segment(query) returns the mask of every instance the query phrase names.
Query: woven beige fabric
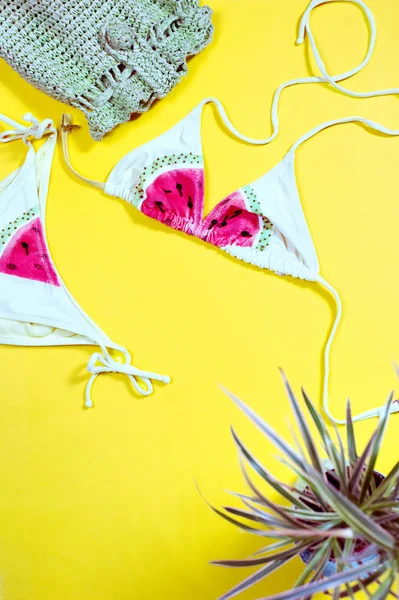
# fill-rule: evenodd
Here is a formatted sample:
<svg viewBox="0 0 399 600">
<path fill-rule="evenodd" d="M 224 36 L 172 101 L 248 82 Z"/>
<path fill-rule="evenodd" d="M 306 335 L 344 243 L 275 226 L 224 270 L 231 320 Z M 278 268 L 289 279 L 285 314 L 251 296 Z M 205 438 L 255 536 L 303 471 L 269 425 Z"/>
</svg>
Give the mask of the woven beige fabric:
<svg viewBox="0 0 399 600">
<path fill-rule="evenodd" d="M 129 120 L 132 114 L 146 111 L 154 100 L 165 96 L 187 71 L 187 58 L 200 52 L 210 41 L 212 36 L 211 10 L 208 6 L 200 7 L 197 0 L 0 0 L 0 55 L 21 75 L 36 87 L 53 97 L 82 110 L 87 117 L 93 139 L 99 139 L 118 124 Z"/>
</svg>

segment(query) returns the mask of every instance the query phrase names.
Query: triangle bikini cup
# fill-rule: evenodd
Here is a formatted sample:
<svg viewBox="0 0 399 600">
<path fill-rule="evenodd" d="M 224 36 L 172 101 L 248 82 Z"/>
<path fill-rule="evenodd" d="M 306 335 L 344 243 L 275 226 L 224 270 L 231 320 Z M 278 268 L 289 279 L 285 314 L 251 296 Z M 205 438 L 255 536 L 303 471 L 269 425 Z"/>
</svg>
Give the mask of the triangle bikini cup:
<svg viewBox="0 0 399 600">
<path fill-rule="evenodd" d="M 335 289 L 321 277 L 315 248 L 302 209 L 295 177 L 294 159 L 297 148 L 304 142 L 326 128 L 339 124 L 357 122 L 386 135 L 397 136 L 399 132 L 358 116 L 326 122 L 308 132 L 295 142 L 284 158 L 270 171 L 254 182 L 239 189 L 220 202 L 207 216 L 203 216 L 204 187 L 201 130 L 201 118 L 204 106 L 210 102 L 215 103 L 225 125 L 238 139 L 250 144 L 265 145 L 275 139 L 279 131 L 278 106 L 281 93 L 285 88 L 302 83 L 329 83 L 338 90 L 350 96 L 362 98 L 399 93 L 398 88 L 373 92 L 353 92 L 341 86 L 339 82 L 352 76 L 364 68 L 370 60 L 375 46 L 376 30 L 373 14 L 361 0 L 347 0 L 362 8 L 369 22 L 371 34 L 368 51 L 362 63 L 350 71 L 333 77 L 328 74 L 319 53 L 309 22 L 311 11 L 319 5 L 340 0 L 312 0 L 301 19 L 298 43 L 303 43 L 306 33 L 322 76 L 294 79 L 284 83 L 275 92 L 271 113 L 273 132 L 266 140 L 256 140 L 243 135 L 233 126 L 220 102 L 213 98 L 205 99 L 184 119 L 169 131 L 127 154 L 114 168 L 105 184 L 85 178 L 75 171 L 70 162 L 68 150 L 68 134 L 75 128 L 69 115 L 64 115 L 61 129 L 64 154 L 68 165 L 79 178 L 111 195 L 126 200 L 147 215 L 169 226 L 186 232 L 223 249 L 231 255 L 259 267 L 321 284 L 331 292 L 337 304 L 337 314 L 326 346 L 323 401 L 326 414 L 334 423 L 345 423 L 331 416 L 328 394 L 330 349 L 342 315 L 341 299 Z M 94 354 L 88 367 L 92 374 L 86 393 L 86 404 L 91 405 L 90 388 L 96 375 L 102 372 L 126 372 L 129 368 L 136 388 L 141 393 L 152 393 L 151 378 L 167 382 L 168 378 L 138 370 L 130 366 L 130 354 L 126 359 L 128 366 L 121 365 L 110 358 L 107 347 L 128 352 L 97 334 L 91 337 L 102 349 L 102 354 Z M 362 413 L 353 419 L 359 421 L 380 415 L 381 407 Z M 135 375 L 144 378 L 148 386 L 144 392 L 135 380 Z M 399 404 L 392 406 L 392 412 L 399 412 Z"/>
</svg>

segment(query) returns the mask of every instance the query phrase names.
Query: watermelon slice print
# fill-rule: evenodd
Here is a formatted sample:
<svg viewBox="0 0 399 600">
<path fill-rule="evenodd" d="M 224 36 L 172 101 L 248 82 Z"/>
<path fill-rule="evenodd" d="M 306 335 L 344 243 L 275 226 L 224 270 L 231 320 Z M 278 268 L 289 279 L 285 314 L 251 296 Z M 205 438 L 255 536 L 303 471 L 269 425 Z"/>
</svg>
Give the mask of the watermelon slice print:
<svg viewBox="0 0 399 600">
<path fill-rule="evenodd" d="M 235 245 L 246 247 L 253 246 L 263 225 L 261 217 L 253 211 L 248 210 L 244 195 L 241 191 L 237 191 L 219 203 L 207 217 L 203 218 L 204 202 L 204 172 L 202 168 L 179 168 L 161 174 L 149 185 L 145 192 L 145 197 L 140 208 L 143 213 L 171 227 L 196 236 L 213 245 L 220 247 Z"/>
<path fill-rule="evenodd" d="M 200 226 L 202 217 L 204 173 L 202 168 L 188 168 L 168 171 L 158 176 L 149 186 L 146 191 L 146 197 L 141 206 L 141 211 L 148 216 L 177 229 L 192 233 Z"/>
<path fill-rule="evenodd" d="M 36 218 L 18 229 L 10 238 L 6 244 L 3 252 L 0 257 L 0 273 L 4 273 L 13 276 L 41 282 L 59 287 L 60 284 L 50 258 L 48 250 L 43 234 L 43 230 L 40 218 Z"/>
<path fill-rule="evenodd" d="M 243 247 L 252 246 L 260 230 L 260 217 L 247 209 L 246 204 L 241 192 L 237 191 L 219 203 L 204 220 L 202 228 L 203 230 L 201 237 L 205 240 L 214 245 L 219 247 L 223 247 L 231 245 L 237 245 Z"/>
</svg>

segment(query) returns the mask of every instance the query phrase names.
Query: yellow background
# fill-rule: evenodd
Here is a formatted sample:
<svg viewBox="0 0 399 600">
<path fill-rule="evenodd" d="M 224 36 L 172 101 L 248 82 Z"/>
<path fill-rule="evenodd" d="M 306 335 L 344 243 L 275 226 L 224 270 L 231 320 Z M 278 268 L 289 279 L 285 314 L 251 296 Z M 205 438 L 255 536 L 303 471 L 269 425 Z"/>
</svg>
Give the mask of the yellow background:
<svg viewBox="0 0 399 600">
<path fill-rule="evenodd" d="M 243 398 L 282 433 L 288 434 L 289 408 L 277 368 L 283 366 L 296 390 L 302 383 L 317 402 L 320 398 L 322 370 L 321 353 L 334 313 L 333 300 L 315 284 L 284 278 L 244 265 L 207 245 L 150 220 L 126 204 L 81 184 L 66 170 L 58 148 L 52 176 L 48 208 L 48 236 L 55 263 L 76 300 L 111 338 L 131 349 L 137 366 L 172 374 L 173 385 L 161 386 L 149 399 L 135 397 L 121 376 L 101 376 L 93 388 L 95 410 L 83 410 L 83 390 L 88 378 L 85 367 L 92 351 L 91 347 L 37 348 L 0 347 L 0 573 L 3 578 L 3 597 L 9 600 L 143 600 L 156 599 L 213 600 L 249 573 L 209 566 L 209 559 L 244 557 L 259 548 L 258 542 L 225 523 L 209 510 L 196 491 L 194 477 L 207 498 L 217 505 L 229 500 L 224 489 L 244 490 L 229 429 L 230 423 L 277 474 L 288 476 L 271 456 L 275 453 L 217 387 L 219 381 Z M 350 395 L 356 412 L 381 404 L 397 382 L 391 362 L 399 359 L 396 334 L 399 324 L 398 297 L 399 139 L 375 135 L 356 125 L 345 125 L 323 132 L 297 151 L 298 185 L 324 275 L 342 294 L 345 316 L 332 354 L 332 412 L 342 416 L 346 399 Z M 86 125 L 72 136 L 72 161 L 87 175 L 103 181 L 116 161 L 127 152 L 173 125 L 206 95 L 218 96 L 241 132 L 260 138 L 269 134 L 269 107 L 275 87 L 289 78 L 308 75 L 315 68 L 306 48 L 294 46 L 298 20 L 305 7 L 305 0 L 209 0 L 214 12 L 215 36 L 213 44 L 190 62 L 189 74 L 169 96 L 136 121 L 121 126 L 101 143 L 91 141 Z M 398 97 L 364 100 L 350 99 L 320 84 L 293 88 L 284 93 L 280 110 L 281 134 L 271 146 L 248 146 L 227 135 L 213 107 L 206 107 L 203 123 L 206 169 L 206 212 L 231 191 L 261 175 L 278 161 L 298 136 L 324 120 L 358 114 L 399 129 Z M 312 22 L 330 73 L 350 69 L 363 58 L 368 38 L 365 22 L 357 7 L 336 3 L 315 11 Z M 398 85 L 399 4 L 394 0 L 368 0 L 378 25 L 378 43 L 371 65 L 347 84 L 353 89 L 364 90 Z M 64 106 L 32 88 L 2 62 L 0 66 L 1 111 L 18 120 L 27 111 L 59 122 Z M 242 597 L 257 598 L 289 586 L 301 569 L 299 560 Z M 1 177 L 17 167 L 25 156 L 22 143 L 1 146 Z M 379 466 L 385 472 L 397 456 L 397 418 L 392 420 Z M 374 423 L 357 425 L 359 439 L 363 444 Z M 74 119 L 84 125 L 84 117 L 75 110 Z"/>
</svg>

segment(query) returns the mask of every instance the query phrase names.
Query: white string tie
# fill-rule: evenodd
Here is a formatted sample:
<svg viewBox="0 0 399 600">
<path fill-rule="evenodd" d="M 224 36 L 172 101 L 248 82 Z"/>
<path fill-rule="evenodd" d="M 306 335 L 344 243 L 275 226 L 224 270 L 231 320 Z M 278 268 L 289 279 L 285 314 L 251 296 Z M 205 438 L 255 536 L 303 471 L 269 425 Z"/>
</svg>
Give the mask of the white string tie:
<svg viewBox="0 0 399 600">
<path fill-rule="evenodd" d="M 92 375 L 86 387 L 85 398 L 85 406 L 90 409 L 93 405 L 91 397 L 91 390 L 94 382 L 98 375 L 105 373 L 117 373 L 126 375 L 129 379 L 135 390 L 140 394 L 144 396 L 150 395 L 153 391 L 153 385 L 151 380 L 159 381 L 165 383 L 170 383 L 170 377 L 147 371 L 141 370 L 130 364 L 130 356 L 128 352 L 124 350 L 125 358 L 125 363 L 120 363 L 114 360 L 104 348 L 103 353 L 97 352 L 92 355 L 86 368 Z M 142 387 L 135 377 L 142 379 L 146 387 Z"/>
<path fill-rule="evenodd" d="M 38 140 L 47 135 L 55 132 L 55 128 L 51 119 L 46 119 L 40 121 L 30 113 L 28 113 L 23 116 L 23 121 L 31 124 L 30 126 L 26 126 L 4 116 L 0 116 L 0 120 L 5 122 L 13 127 L 13 129 L 0 133 L 0 143 L 5 143 L 17 140 L 22 140 L 25 144 L 29 144 L 29 137 Z"/>
<path fill-rule="evenodd" d="M 346 419 L 336 419 L 332 414 L 329 407 L 329 392 L 330 370 L 330 359 L 331 347 L 336 335 L 342 316 L 342 303 L 338 292 L 325 279 L 318 275 L 317 280 L 321 285 L 331 293 L 335 300 L 337 309 L 336 316 L 324 352 L 324 373 L 323 396 L 323 404 L 324 412 L 331 421 L 339 425 L 346 425 Z M 371 409 L 353 417 L 351 421 L 356 422 L 367 420 L 371 418 L 381 418 L 385 413 L 385 406 Z M 390 414 L 399 413 L 399 401 L 395 399 L 390 408 Z"/>
<path fill-rule="evenodd" d="M 370 33 L 370 37 L 367 50 L 363 61 L 357 66 L 346 73 L 338 76 L 333 76 L 328 73 L 325 63 L 322 58 L 310 25 L 310 15 L 313 9 L 321 5 L 342 0 L 311 0 L 301 19 L 297 40 L 297 44 L 303 44 L 306 35 L 307 36 L 314 58 L 321 73 L 323 80 L 330 83 L 335 89 L 351 97 L 358 98 L 367 98 L 399 94 L 399 88 L 395 87 L 386 89 L 361 92 L 354 91 L 344 87 L 338 83 L 356 74 L 369 64 L 375 48 L 377 34 L 376 24 L 373 14 L 366 4 L 361 0 L 346 0 L 359 7 L 363 12 L 369 28 Z"/>
</svg>

